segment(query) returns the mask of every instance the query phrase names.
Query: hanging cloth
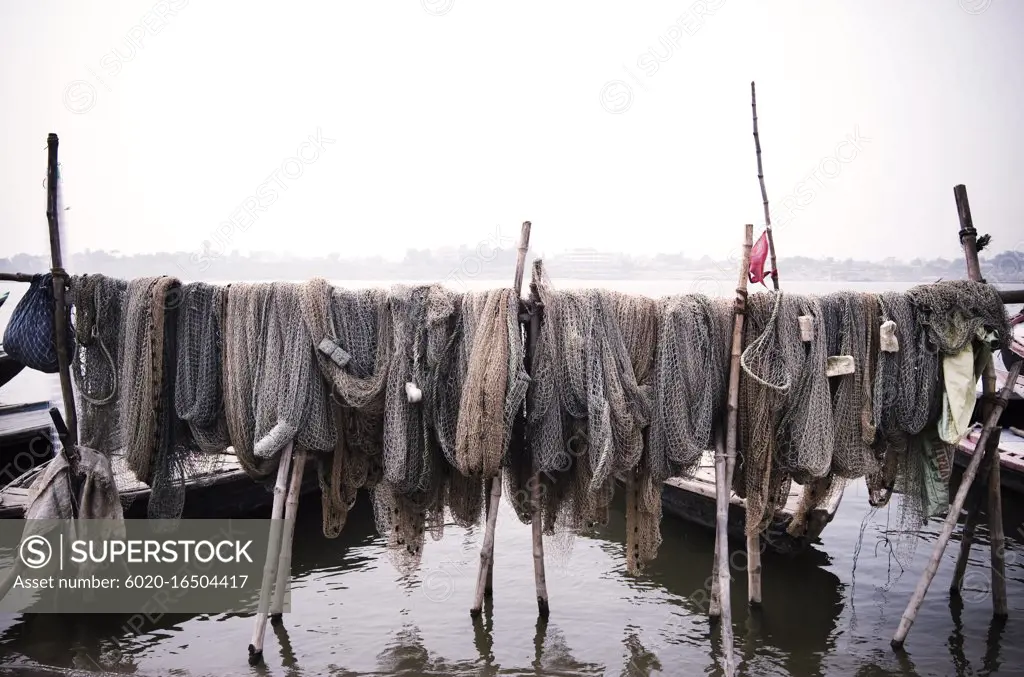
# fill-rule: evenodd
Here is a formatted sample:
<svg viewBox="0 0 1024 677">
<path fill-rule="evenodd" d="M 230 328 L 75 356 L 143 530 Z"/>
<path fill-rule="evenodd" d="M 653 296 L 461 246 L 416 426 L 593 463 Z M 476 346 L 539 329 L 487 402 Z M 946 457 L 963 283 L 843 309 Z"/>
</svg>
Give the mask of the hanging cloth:
<svg viewBox="0 0 1024 677">
<path fill-rule="evenodd" d="M 941 416 L 938 425 L 939 437 L 946 443 L 956 445 L 967 434 L 977 395 L 976 384 L 986 363 L 990 359 L 993 345 L 998 345 L 998 339 L 995 332 L 987 332 L 980 326 L 976 331 L 976 341 L 970 342 L 960 351 L 952 355 L 944 355 L 942 359 L 942 367 L 944 391 Z"/>
<path fill-rule="evenodd" d="M 773 270 L 765 271 L 765 266 L 769 251 L 769 245 L 767 237 L 767 230 L 764 230 L 756 243 L 752 246 L 749 267 L 749 279 L 751 283 L 757 283 L 759 282 L 767 288 L 764 279 L 778 271 Z"/>
</svg>

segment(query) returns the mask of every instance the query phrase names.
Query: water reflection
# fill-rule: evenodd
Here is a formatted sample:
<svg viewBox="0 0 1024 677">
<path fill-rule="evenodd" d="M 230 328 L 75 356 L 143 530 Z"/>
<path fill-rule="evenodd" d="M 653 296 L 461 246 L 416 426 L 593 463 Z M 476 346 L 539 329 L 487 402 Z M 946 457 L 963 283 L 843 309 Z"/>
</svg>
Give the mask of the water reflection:
<svg viewBox="0 0 1024 677">
<path fill-rule="evenodd" d="M 369 502 L 361 498 L 339 538 L 329 541 L 322 536 L 318 501 L 314 497 L 301 508 L 293 556 L 293 612 L 268 631 L 265 651 L 271 666 L 246 673 L 243 661 L 253 618 L 231 614 L 162 616 L 148 621 L 137 635 L 127 615 L 88 616 L 24 615 L 7 619 L 0 632 L 0 673 L 14 665 L 97 671 L 144 675 L 166 674 L 171 666 L 176 674 L 357 675 L 582 675 L 721 674 L 720 630 L 707 619 L 713 537 L 706 530 L 665 519 L 660 557 L 639 577 L 624 574 L 624 515 L 617 505 L 608 524 L 587 537 L 578 537 L 570 557 L 559 557 L 555 546 L 548 553 L 548 583 L 553 607 L 550 623 L 537 620 L 528 527 L 500 514 L 494 594 L 477 620 L 467 612 L 474 591 L 480 533 L 453 528 L 442 542 L 429 544 L 421 572 L 404 578 L 392 568 L 376 530 Z M 732 606 L 740 675 L 837 675 L 990 674 L 1013 667 L 1020 653 L 1003 622 L 981 625 L 990 618 L 990 600 L 945 600 L 945 584 L 938 579 L 909 644 L 912 654 L 894 655 L 887 641 L 925 559 L 919 555 L 866 636 L 855 632 L 848 607 L 850 557 L 862 512 L 838 520 L 828 556 L 819 550 L 804 556 L 763 555 L 763 607 L 748 609 L 744 552 L 733 553 Z M 856 578 L 869 593 L 887 580 L 884 559 L 864 554 Z M 1017 602 L 1024 582 L 1008 576 L 1012 615 L 1024 612 Z M 982 529 L 972 570 L 989 558 Z M 1021 571 L 1021 565 L 1008 560 L 1008 575 Z M 922 554 L 932 534 L 922 533 Z"/>
</svg>

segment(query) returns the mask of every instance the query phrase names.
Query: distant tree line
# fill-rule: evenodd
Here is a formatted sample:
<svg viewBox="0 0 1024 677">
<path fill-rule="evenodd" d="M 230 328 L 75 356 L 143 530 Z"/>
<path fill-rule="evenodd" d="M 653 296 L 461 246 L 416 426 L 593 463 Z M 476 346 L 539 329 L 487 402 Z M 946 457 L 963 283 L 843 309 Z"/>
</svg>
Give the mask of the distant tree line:
<svg viewBox="0 0 1024 677">
<path fill-rule="evenodd" d="M 500 246 L 466 246 L 429 249 L 409 249 L 399 262 L 381 257 L 344 257 L 336 253 L 318 257 L 302 257 L 265 251 L 242 256 L 238 251 L 214 255 L 207 247 L 200 253 L 181 252 L 123 255 L 116 251 L 89 250 L 72 255 L 65 266 L 73 273 L 97 272 L 116 277 L 127 278 L 165 274 L 185 280 L 227 281 L 232 280 L 304 280 L 317 276 L 341 280 L 372 280 L 387 281 L 410 280 L 464 281 L 473 279 L 496 280 L 508 278 L 516 265 L 516 244 Z M 705 255 L 694 259 L 681 253 L 644 256 L 579 249 L 544 257 L 547 270 L 561 278 L 586 279 L 689 279 L 703 275 L 735 275 L 739 260 L 717 260 Z M 886 281 L 931 282 L 941 279 L 961 279 L 966 275 L 963 258 L 898 260 L 893 257 L 880 261 L 793 256 L 779 259 L 780 273 L 790 280 Z M 989 282 L 1016 285 L 1024 284 L 1024 251 L 1005 251 L 992 256 L 981 256 L 983 273 Z M 0 260 L 0 272 L 44 273 L 49 267 L 48 257 L 20 254 Z"/>
</svg>

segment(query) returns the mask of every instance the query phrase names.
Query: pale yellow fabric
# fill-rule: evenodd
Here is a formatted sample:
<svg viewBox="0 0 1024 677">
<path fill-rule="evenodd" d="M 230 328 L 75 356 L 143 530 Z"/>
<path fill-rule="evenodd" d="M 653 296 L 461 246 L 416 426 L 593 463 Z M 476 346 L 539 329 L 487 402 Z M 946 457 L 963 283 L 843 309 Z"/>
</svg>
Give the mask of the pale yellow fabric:
<svg viewBox="0 0 1024 677">
<path fill-rule="evenodd" d="M 949 444 L 958 444 L 968 431 L 977 395 L 977 383 L 985 364 L 990 358 L 994 334 L 979 327 L 977 334 L 979 340 L 968 344 L 963 350 L 956 354 L 943 356 L 943 373 L 944 387 L 942 413 L 938 426 L 940 438 Z"/>
</svg>

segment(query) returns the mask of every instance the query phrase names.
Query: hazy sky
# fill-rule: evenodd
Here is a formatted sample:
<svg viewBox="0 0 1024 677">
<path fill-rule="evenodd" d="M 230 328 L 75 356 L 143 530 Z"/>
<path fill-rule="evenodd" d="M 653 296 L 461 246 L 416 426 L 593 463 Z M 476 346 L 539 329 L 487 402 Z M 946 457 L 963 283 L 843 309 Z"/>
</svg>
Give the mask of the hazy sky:
<svg viewBox="0 0 1024 677">
<path fill-rule="evenodd" d="M 637 253 L 676 252 L 723 257 L 737 246 L 744 222 L 764 224 L 751 131 L 749 82 L 756 79 L 764 165 L 780 260 L 794 254 L 861 258 L 958 256 L 953 184 L 967 184 L 977 227 L 995 238 L 994 250 L 1024 249 L 1024 179 L 1021 113 L 1024 108 L 1024 3 L 1009 0 L 809 1 L 701 0 L 697 2 L 469 2 L 465 0 L 276 3 L 181 0 L 98 2 L 0 0 L 0 91 L 4 101 L 0 115 L 1 255 L 46 252 L 44 177 L 46 133 L 59 134 L 70 247 L 132 251 L 197 250 L 205 238 L 229 249 L 400 256 L 406 248 L 493 241 L 498 225 L 510 247 L 522 220 L 533 220 L 533 250 L 542 253 L 586 246 Z"/>
</svg>

